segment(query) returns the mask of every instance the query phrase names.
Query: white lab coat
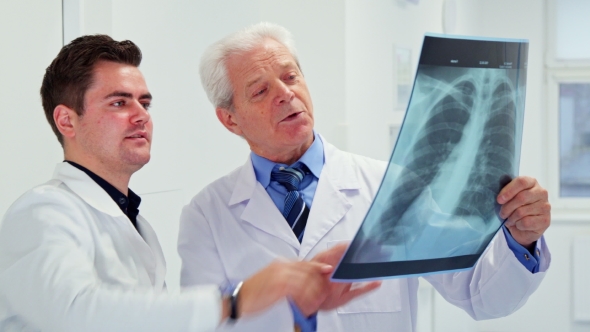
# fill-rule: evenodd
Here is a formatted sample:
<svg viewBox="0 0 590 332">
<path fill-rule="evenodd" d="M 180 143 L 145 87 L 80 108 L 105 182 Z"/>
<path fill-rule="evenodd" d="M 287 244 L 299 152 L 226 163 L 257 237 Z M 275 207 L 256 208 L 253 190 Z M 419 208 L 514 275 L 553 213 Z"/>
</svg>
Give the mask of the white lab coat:
<svg viewBox="0 0 590 332">
<path fill-rule="evenodd" d="M 213 331 L 220 320 L 220 294 L 217 286 L 203 286 L 179 295 L 165 294 L 165 261 L 155 233 L 145 219 L 138 215 L 137 221 L 141 236 L 109 195 L 86 174 L 67 163 L 59 163 L 52 180 L 25 193 L 8 210 L 0 226 L 0 331 L 109 331 Z"/>
<path fill-rule="evenodd" d="M 228 175 L 215 181 L 194 197 L 182 211 L 178 248 L 182 261 L 181 283 L 183 287 L 211 283 L 222 284 L 243 280 L 279 257 L 308 260 L 337 243 L 351 240 L 359 227 L 379 186 L 386 167 L 386 163 L 340 151 L 323 139 L 325 154 L 325 164 L 319 179 L 303 241 L 299 244 L 292 231 L 261 184 L 256 179 L 251 160 Z M 499 232 L 475 268 L 466 272 L 433 275 L 426 278 L 448 301 L 460 307 L 477 320 L 505 316 L 520 308 L 539 285 L 549 264 L 550 255 L 544 241 L 540 241 L 541 255 L 540 272 L 534 275 L 524 268 L 507 246 L 503 233 Z M 386 280 L 380 289 L 331 312 L 320 312 L 318 316 L 318 331 L 415 331 L 416 321 L 418 278 Z M 293 318 L 287 303 L 283 301 L 258 317 L 241 319 L 235 326 L 220 327 L 220 330 L 250 331 L 293 331 Z"/>
</svg>

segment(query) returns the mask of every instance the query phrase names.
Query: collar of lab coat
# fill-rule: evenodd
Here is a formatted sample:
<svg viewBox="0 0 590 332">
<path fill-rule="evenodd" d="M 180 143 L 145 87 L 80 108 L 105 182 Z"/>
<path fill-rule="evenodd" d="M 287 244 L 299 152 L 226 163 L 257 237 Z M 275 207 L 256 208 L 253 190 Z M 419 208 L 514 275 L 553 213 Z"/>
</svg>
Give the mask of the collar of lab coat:
<svg viewBox="0 0 590 332">
<path fill-rule="evenodd" d="M 128 218 L 105 190 L 101 187 L 91 178 L 87 174 L 66 162 L 57 164 L 53 178 L 63 182 L 69 189 L 82 198 L 87 204 L 100 211 L 123 222 L 128 224 L 127 228 L 129 236 L 128 239 L 137 252 L 149 276 L 153 285 L 158 289 L 163 288 L 166 271 L 166 267 L 163 254 L 156 235 L 153 229 L 141 215 L 138 215 L 137 222 L 141 234 L 135 230 Z"/>
<path fill-rule="evenodd" d="M 299 257 L 304 258 L 327 233 L 339 222 L 352 206 L 345 194 L 340 191 L 347 190 L 358 190 L 360 186 L 358 166 L 351 160 L 352 156 L 337 149 L 321 136 L 324 146 L 325 164 L 318 183 L 318 187 L 314 196 L 314 202 L 308 220 L 308 229 L 301 245 L 297 240 L 287 223 L 271 222 L 283 218 L 278 210 L 262 186 L 256 179 L 253 166 L 250 157 L 239 172 L 229 203 L 230 206 L 248 201 L 247 206 L 242 215 L 242 219 L 267 233 L 275 235 L 295 248 L 299 250 Z"/>
<path fill-rule="evenodd" d="M 334 187 L 339 190 L 345 190 L 360 189 L 360 184 L 358 177 L 358 173 L 355 166 L 350 160 L 348 155 L 343 153 L 335 147 L 326 141 L 324 137 L 320 135 L 324 146 L 325 165 L 322 171 L 321 177 L 325 177 L 329 178 Z M 240 203 L 251 198 L 258 183 L 256 179 L 253 166 L 250 157 L 241 169 L 229 202 L 230 206 Z"/>
<path fill-rule="evenodd" d="M 53 178 L 61 181 L 67 185 L 67 187 L 79 196 L 86 202 L 94 208 L 108 215 L 115 217 L 125 216 L 123 212 L 103 188 L 102 188 L 84 172 L 66 162 L 62 162 L 57 165 L 54 172 Z"/>
</svg>

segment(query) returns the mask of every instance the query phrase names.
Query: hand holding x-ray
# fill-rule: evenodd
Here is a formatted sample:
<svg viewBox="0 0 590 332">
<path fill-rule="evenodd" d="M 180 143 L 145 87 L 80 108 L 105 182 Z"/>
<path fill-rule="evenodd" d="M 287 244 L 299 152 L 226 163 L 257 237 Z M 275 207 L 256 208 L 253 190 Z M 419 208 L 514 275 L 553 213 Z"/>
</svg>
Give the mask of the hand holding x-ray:
<svg viewBox="0 0 590 332">
<path fill-rule="evenodd" d="M 548 194 L 546 190 L 540 186 L 536 180 L 532 178 L 523 176 L 515 179 L 502 189 L 497 199 L 498 203 L 503 205 L 500 211 L 500 217 L 506 220 L 505 225 L 509 230 L 514 239 L 519 243 L 530 250 L 532 245 L 541 237 L 550 224 L 550 216 L 551 206 L 548 201 Z"/>
<path fill-rule="evenodd" d="M 473 266 L 504 221 L 503 212 L 509 220 L 509 229 L 515 231 L 517 241 L 527 245 L 537 240 L 548 224 L 548 218 L 543 214 L 547 209 L 547 200 L 542 198 L 544 189 L 532 183 L 529 178 L 517 178 L 523 125 L 528 43 L 522 40 L 490 40 L 426 36 L 409 105 L 388 167 L 376 197 L 350 247 L 333 275 L 333 279 L 350 280 L 428 274 L 469 268 Z M 501 192 L 506 201 L 500 201 L 498 196 Z"/>
</svg>

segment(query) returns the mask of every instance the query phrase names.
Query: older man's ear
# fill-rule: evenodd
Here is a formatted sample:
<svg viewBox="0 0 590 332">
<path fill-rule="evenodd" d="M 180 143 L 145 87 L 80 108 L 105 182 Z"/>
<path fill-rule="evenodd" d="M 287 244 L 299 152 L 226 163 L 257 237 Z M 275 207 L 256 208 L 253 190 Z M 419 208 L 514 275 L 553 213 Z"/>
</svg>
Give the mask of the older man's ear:
<svg viewBox="0 0 590 332">
<path fill-rule="evenodd" d="M 237 123 L 235 118 L 236 114 L 230 110 L 226 108 L 216 107 L 216 114 L 220 122 L 231 132 L 239 136 L 242 136 L 242 131 Z"/>
</svg>

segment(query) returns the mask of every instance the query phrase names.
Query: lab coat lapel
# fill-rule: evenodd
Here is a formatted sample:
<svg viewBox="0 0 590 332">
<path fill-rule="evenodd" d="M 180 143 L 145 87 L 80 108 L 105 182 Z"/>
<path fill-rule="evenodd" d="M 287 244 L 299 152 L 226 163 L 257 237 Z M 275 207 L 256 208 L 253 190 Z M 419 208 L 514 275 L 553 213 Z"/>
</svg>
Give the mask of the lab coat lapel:
<svg viewBox="0 0 590 332">
<path fill-rule="evenodd" d="M 139 241 L 142 243 L 137 243 L 138 251 L 139 251 L 153 285 L 158 287 L 155 289 L 162 289 L 159 287 L 165 284 L 166 265 L 162 250 L 155 232 L 149 223 L 140 215 L 137 216 L 137 224 L 141 234 L 141 238 L 146 241 Z M 145 247 L 146 243 L 148 248 Z"/>
<path fill-rule="evenodd" d="M 161 249 L 154 231 L 145 219 L 139 214 L 136 220 L 139 232 L 135 230 L 128 217 L 124 214 L 116 218 L 116 221 L 120 227 L 123 234 L 127 240 L 131 248 L 135 253 L 133 256 L 140 261 L 141 267 L 145 270 L 150 283 L 155 286 L 164 284 L 162 273 L 165 274 L 165 264 L 162 257 Z"/>
<path fill-rule="evenodd" d="M 56 169 L 54 173 L 54 178 L 61 180 L 71 190 L 85 201 L 89 205 L 101 212 L 113 218 L 118 228 L 128 240 L 130 245 L 136 252 L 146 270 L 153 285 L 156 283 L 158 272 L 163 268 L 165 271 L 165 266 L 159 266 L 157 259 L 152 250 L 146 241 L 153 243 L 158 241 L 155 234 L 144 219 L 138 216 L 138 223 L 142 232 L 146 228 L 146 240 L 134 229 L 129 219 L 106 192 L 93 180 L 86 174 L 73 166 L 65 162 L 57 165 Z"/>
<path fill-rule="evenodd" d="M 246 205 L 240 217 L 242 221 L 246 222 L 264 232 L 274 236 L 282 240 L 296 249 L 299 250 L 300 245 L 288 224 L 266 191 L 256 179 L 252 163 L 249 157 L 246 163 L 239 172 L 229 205 L 244 204 Z"/>
<path fill-rule="evenodd" d="M 64 162 L 57 165 L 54 174 L 54 178 L 61 180 L 71 190 L 83 199 L 88 204 L 101 212 L 114 217 L 125 217 L 125 215 L 113 200 L 95 181 L 90 178 L 87 174 L 66 162 Z"/>
<path fill-rule="evenodd" d="M 336 224 L 342 220 L 351 207 L 352 204 L 343 192 L 347 190 L 358 190 L 360 187 L 356 167 L 348 155 L 343 153 L 330 144 L 322 137 L 324 146 L 325 162 L 318 184 L 310 212 L 304 237 L 301 245 L 300 256 L 302 258 L 306 257 L 309 253 L 317 244 Z"/>
</svg>

